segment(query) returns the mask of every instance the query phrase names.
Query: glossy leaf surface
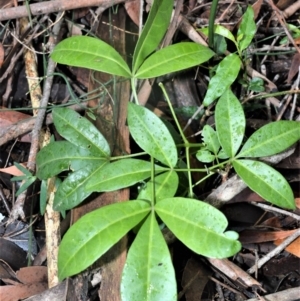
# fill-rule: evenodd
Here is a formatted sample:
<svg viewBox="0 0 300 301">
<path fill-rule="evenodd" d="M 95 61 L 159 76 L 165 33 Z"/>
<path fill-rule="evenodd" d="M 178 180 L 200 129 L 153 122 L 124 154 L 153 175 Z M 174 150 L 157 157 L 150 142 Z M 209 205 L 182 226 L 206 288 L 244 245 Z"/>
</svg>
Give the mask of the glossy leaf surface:
<svg viewBox="0 0 300 301">
<path fill-rule="evenodd" d="M 263 198 L 271 203 L 284 208 L 291 209 L 295 209 L 295 205 L 293 193 L 288 183 L 282 175 L 274 169 L 268 165 L 264 163 L 259 161 L 249 160 L 233 160 L 233 166 L 235 170 L 240 177 L 249 187 Z"/>
<path fill-rule="evenodd" d="M 128 103 L 128 115 L 127 119 L 130 133 L 138 145 L 146 152 L 164 164 L 173 167 L 176 165 L 178 158 L 176 146 L 174 141 L 168 129 L 162 121 L 152 112 L 146 108 L 132 103 Z"/>
<path fill-rule="evenodd" d="M 163 221 L 174 234 L 180 240 L 188 247 L 195 252 L 208 257 L 221 258 L 232 256 L 240 250 L 241 244 L 230 236 L 225 234 L 224 231 L 228 224 L 225 216 L 219 210 L 208 204 L 197 200 L 179 197 L 163 199 L 155 205 L 155 211 Z"/>
<path fill-rule="evenodd" d="M 139 69 L 135 75 L 136 78 L 144 79 L 149 78 L 157 77 L 166 74 L 179 71 L 193 67 L 205 62 L 211 58 L 215 53 L 207 47 L 196 43 L 190 42 L 183 42 L 181 43 L 175 44 L 162 49 L 156 52 L 146 59 Z"/>
<path fill-rule="evenodd" d="M 105 161 L 98 165 L 90 165 L 83 168 L 74 172 L 67 177 L 62 183 L 59 187 L 55 194 L 53 209 L 57 211 L 67 210 L 71 209 L 75 207 L 86 199 L 93 191 L 86 191 L 85 187 L 95 173 L 102 169 L 104 165 L 109 163 L 105 162 Z"/>
<path fill-rule="evenodd" d="M 243 17 L 237 34 L 237 40 L 239 47 L 239 51 L 242 51 L 247 48 L 250 44 L 256 32 L 256 26 L 254 18 L 254 11 L 252 7 L 250 6 L 249 5 Z"/>
<path fill-rule="evenodd" d="M 147 219 L 142 226 L 129 250 L 125 266 L 123 271 L 121 285 L 121 293 L 122 301 L 138 301 L 142 300 L 155 301 L 173 301 L 177 300 L 177 295 L 175 274 L 170 254 L 167 245 L 155 218 L 153 213 Z"/>
<path fill-rule="evenodd" d="M 237 157 L 259 157 L 270 156 L 278 153 L 283 151 L 299 140 L 300 140 L 300 122 L 294 121 L 276 121 L 268 124 L 262 127 L 251 135 L 244 145 Z"/>
<path fill-rule="evenodd" d="M 223 59 L 219 64 L 217 68 L 216 73 L 211 79 L 208 86 L 208 90 L 203 101 L 203 105 L 206 106 L 210 105 L 210 104 L 224 93 L 231 85 L 236 79 L 239 72 L 241 66 L 241 62 L 239 56 L 235 54 L 230 54 Z"/>
<path fill-rule="evenodd" d="M 85 215 L 76 222 L 67 232 L 63 238 L 59 248 L 58 261 L 59 279 L 62 280 L 67 277 L 77 274 L 87 268 L 106 252 L 128 232 L 132 228 L 140 222 L 150 211 L 150 205 L 146 202 L 137 200 L 118 203 L 103 207 Z"/>
<path fill-rule="evenodd" d="M 106 160 L 106 159 L 90 153 L 90 151 L 81 147 L 77 147 L 73 144 L 67 141 L 60 141 L 58 142 L 53 142 L 44 147 L 37 155 L 36 161 L 37 163 L 37 177 L 40 179 L 47 179 L 52 177 L 58 174 L 63 171 L 68 170 L 77 170 L 85 167 L 88 165 L 102 165 Z"/>
<path fill-rule="evenodd" d="M 214 28 L 214 33 L 215 33 L 224 37 L 230 40 L 237 46 L 238 46 L 234 36 L 233 35 L 230 30 L 229 30 L 225 27 L 221 25 L 215 25 Z M 202 29 L 197 30 L 200 31 L 208 37 L 208 27 L 206 27 Z"/>
<path fill-rule="evenodd" d="M 219 140 L 222 147 L 226 153 L 229 157 L 233 157 L 237 152 L 240 147 L 243 140 L 245 129 L 246 122 L 243 109 L 239 101 L 229 88 L 220 98 L 217 103 L 215 113 L 216 127 Z"/>
<path fill-rule="evenodd" d="M 156 202 L 160 201 L 162 199 L 174 196 L 177 190 L 179 183 L 178 174 L 174 171 L 169 171 L 156 176 L 155 176 L 154 180 L 155 184 L 155 190 L 154 188 Z M 150 179 L 140 191 L 138 197 L 138 199 L 142 199 L 151 201 L 153 198 L 152 194 L 153 188 L 153 181 L 152 183 Z"/>
<path fill-rule="evenodd" d="M 88 149 L 92 153 L 96 154 L 100 157 L 109 157 L 110 153 L 110 149 L 108 143 L 104 137 L 94 125 L 87 119 L 83 117 L 73 110 L 66 108 L 57 108 L 52 111 L 54 123 L 55 126 L 60 135 L 75 145 Z"/>
<path fill-rule="evenodd" d="M 96 192 L 112 191 L 131 186 L 150 177 L 151 173 L 151 163 L 143 160 L 135 159 L 123 159 L 106 165 L 101 169 L 94 173 L 91 177 L 89 182 L 86 187 L 87 192 L 98 191 Z M 162 170 L 159 166 L 156 166 L 156 173 Z"/>
<path fill-rule="evenodd" d="M 56 62 L 62 64 L 73 66 L 86 68 L 107 73 L 114 75 L 122 76 L 127 78 L 131 78 L 131 72 L 127 64 L 118 52 L 108 44 L 98 39 L 85 36 L 76 36 L 64 40 L 57 45 L 51 55 L 51 58 Z"/>
<path fill-rule="evenodd" d="M 203 141 L 206 146 L 206 148 L 212 152 L 212 153 L 217 154 L 220 148 L 220 144 L 217 133 L 210 125 L 205 125 L 203 128 L 202 133 Z"/>
<path fill-rule="evenodd" d="M 169 25 L 172 11 L 173 7 L 173 0 L 154 0 L 152 3 L 151 9 L 145 25 L 136 45 L 133 57 L 133 72 L 134 74 L 143 62 L 150 54 L 156 50 L 164 35 Z"/>
<path fill-rule="evenodd" d="M 205 149 L 200 149 L 196 154 L 196 158 L 201 162 L 206 163 L 210 163 L 214 161 L 215 159 L 215 155 L 214 155 L 208 150 L 204 148 Z"/>
</svg>

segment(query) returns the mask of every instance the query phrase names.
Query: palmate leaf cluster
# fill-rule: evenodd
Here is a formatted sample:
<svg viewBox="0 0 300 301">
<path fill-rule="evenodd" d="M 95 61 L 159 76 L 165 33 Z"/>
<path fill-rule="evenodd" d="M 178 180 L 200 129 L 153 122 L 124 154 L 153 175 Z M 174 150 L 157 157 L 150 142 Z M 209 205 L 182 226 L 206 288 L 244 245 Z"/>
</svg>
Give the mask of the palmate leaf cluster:
<svg viewBox="0 0 300 301">
<path fill-rule="evenodd" d="M 142 150 L 151 157 L 150 161 L 126 157 L 116 159 L 111 156 L 111 151 L 105 138 L 89 121 L 73 111 L 65 108 L 53 109 L 54 126 L 65 141 L 52 142 L 39 152 L 37 158 L 37 178 L 44 180 L 63 173 L 64 180 L 58 187 L 54 201 L 54 209 L 60 211 L 72 209 L 94 192 L 109 192 L 142 183 L 137 199 L 109 205 L 85 215 L 70 228 L 63 238 L 60 246 L 58 262 L 60 280 L 76 274 L 87 268 L 133 228 L 139 230 L 129 250 L 121 281 L 121 300 L 176 300 L 176 284 L 174 270 L 168 249 L 160 228 L 165 225 L 188 247 L 196 253 L 209 257 L 222 258 L 234 255 L 241 247 L 236 232 L 226 231 L 227 221 L 223 213 L 202 201 L 178 195 L 179 182 L 186 182 L 192 188 L 191 178 L 185 178 L 186 171 L 179 174 L 184 162 L 178 156 L 177 147 L 170 130 L 161 119 L 144 107 L 129 102 L 127 120 L 130 134 Z M 215 32 L 235 43 L 239 54 L 230 54 L 219 63 L 210 81 L 203 105 L 208 106 L 217 100 L 215 116 L 216 129 L 206 125 L 202 132 L 204 145 L 200 145 L 196 157 L 204 163 L 219 162 L 209 169 L 214 171 L 222 165 L 231 165 L 249 187 L 273 204 L 292 210 L 295 206 L 292 191 L 286 180 L 276 170 L 256 159 L 275 154 L 284 150 L 300 139 L 299 123 L 288 121 L 275 122 L 263 127 L 248 138 L 244 144 L 245 118 L 241 104 L 229 88 L 237 77 L 242 64 L 241 57 L 242 51 L 248 47 L 255 33 L 255 23 L 253 19 L 253 10 L 249 7 L 242 21 L 236 38 L 224 28 L 217 26 Z M 100 40 L 88 37 L 74 37 L 59 43 L 50 57 L 59 63 L 92 69 L 135 80 L 154 77 L 196 66 L 210 59 L 215 53 L 207 47 L 189 42 L 172 45 L 157 51 L 158 46 L 168 26 L 172 11 L 173 0 L 154 0 L 149 16 L 134 51 L 132 69 L 112 47 Z"/>
<path fill-rule="evenodd" d="M 131 294 L 130 280 L 140 281 L 141 294 L 148 294 L 150 286 L 156 287 L 151 294 L 164 294 L 154 284 L 157 280 L 170 288 L 169 293 L 176 297 L 176 286 L 174 272 L 166 243 L 163 238 L 157 220 L 157 215 L 172 230 L 175 235 L 194 251 L 202 255 L 221 258 L 231 256 L 240 249 L 240 244 L 230 232 L 226 233 L 227 221 L 224 215 L 213 207 L 198 200 L 180 197 L 174 197 L 179 183 L 177 173 L 174 169 L 178 160 L 177 148 L 168 129 L 156 115 L 144 107 L 129 103 L 128 108 L 128 124 L 130 132 L 140 147 L 160 163 L 155 165 L 145 160 L 126 158 L 111 162 L 109 146 L 101 133 L 96 131 L 91 123 L 70 109 L 60 108 L 53 110 L 54 123 L 59 133 L 67 141 L 52 142 L 38 153 L 37 162 L 38 167 L 37 176 L 42 180 L 66 171 L 70 173 L 59 187 L 54 200 L 54 207 L 57 211 L 70 209 L 82 202 L 89 194 L 95 191 L 101 192 L 121 189 L 143 181 L 148 181 L 140 191 L 137 199 L 104 207 L 86 215 L 73 225 L 62 240 L 59 253 L 59 275 L 61 279 L 84 270 L 103 254 L 131 229 L 144 220 L 135 240 L 130 249 L 123 274 L 122 291 L 124 295 Z M 147 252 L 140 252 L 143 247 L 147 248 Z M 151 180 L 151 172 L 154 168 L 154 176 Z M 136 279 L 137 270 L 141 277 Z M 148 128 L 148 132 L 140 131 Z M 93 139 L 89 138 L 93 132 Z"/>
</svg>

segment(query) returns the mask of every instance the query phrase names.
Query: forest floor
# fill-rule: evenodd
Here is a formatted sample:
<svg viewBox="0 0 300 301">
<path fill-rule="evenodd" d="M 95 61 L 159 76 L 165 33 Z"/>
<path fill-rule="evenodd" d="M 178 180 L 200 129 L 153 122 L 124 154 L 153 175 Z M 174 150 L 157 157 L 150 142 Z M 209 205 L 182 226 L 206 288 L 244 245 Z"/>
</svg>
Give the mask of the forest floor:
<svg viewBox="0 0 300 301">
<path fill-rule="evenodd" d="M 92 268 L 62 282 L 58 282 L 56 259 L 60 238 L 79 217 L 90 211 L 103 205 L 106 200 L 93 193 L 83 204 L 66 212 L 65 219 L 42 202 L 41 182 L 35 178 L 37 152 L 49 142 L 51 136 L 58 140 L 63 140 L 53 124 L 52 108 L 62 106 L 71 108 L 90 119 L 99 130 L 103 125 L 100 121 L 112 113 L 123 97 L 130 99 L 130 86 L 109 85 L 110 78 L 96 71 L 53 63 L 49 55 L 58 42 L 72 36 L 88 35 L 98 37 L 115 46 L 130 63 L 138 37 L 140 20 L 140 3 L 144 3 L 143 16 L 145 21 L 152 1 L 135 0 L 126 2 L 120 0 L 34 1 L 24 1 L 6 0 L 0 2 L 0 107 L 0 299 L 4 301 L 25 300 L 97 300 L 119 301 L 119 282 L 127 250 L 122 250 L 122 255 L 116 264 L 122 266 L 109 274 L 101 261 L 97 261 Z M 210 259 L 192 252 L 178 239 L 168 244 L 176 274 L 178 300 L 195 301 L 279 300 L 290 301 L 300 300 L 300 142 L 288 152 L 284 152 L 282 157 L 273 167 L 283 175 L 292 189 L 296 206 L 296 210 L 287 210 L 272 205 L 249 188 L 233 188 L 230 197 L 226 196 L 229 181 L 235 174 L 232 170 L 221 171 L 194 188 L 194 195 L 200 200 L 205 200 L 212 192 L 219 191 L 217 198 L 223 203 L 219 208 L 229 220 L 228 229 L 238 232 L 242 250 L 229 259 Z M 253 7 L 256 26 L 256 32 L 250 45 L 243 53 L 241 71 L 232 88 L 244 109 L 248 135 L 269 122 L 283 120 L 300 121 L 300 0 L 276 0 L 223 1 L 219 0 L 215 23 L 224 26 L 236 37 L 241 19 L 249 4 Z M 163 82 L 183 129 L 204 99 L 210 79 L 209 68 L 213 69 L 222 58 L 236 49 L 233 42 L 219 35 L 215 40 L 214 49 L 217 53 L 217 57 L 201 68 L 191 68 L 187 71 L 169 74 L 154 80 L 145 81 L 138 95 L 139 102 L 174 125 L 174 121 L 157 83 Z M 174 4 L 174 16 L 163 41 L 165 46 L 183 41 L 192 41 L 207 46 L 207 38 L 200 30 L 208 26 L 211 9 L 211 0 L 177 0 Z M 201 131 L 206 123 L 213 126 L 215 105 L 211 104 L 202 118 L 195 119 L 185 132 L 190 143 L 202 143 Z M 26 182 L 31 185 L 20 194 L 15 195 L 22 184 L 22 180 L 12 181 L 12 176 L 24 176 L 24 172 L 14 162 L 21 164 L 28 172 Z M 125 144 L 119 147 L 134 152 L 140 151 L 138 147 L 128 136 Z M 191 161 L 191 168 L 203 168 L 203 164 L 196 160 L 195 155 Z M 126 192 L 131 197 L 138 193 L 134 187 Z M 48 182 L 48 200 L 53 197 L 50 182 Z M 193 179 L 196 183 L 204 174 L 195 174 Z M 115 130 L 127 129 L 126 121 Z M 135 235 L 128 233 L 128 245 Z M 119 114 L 125 121 L 126 111 Z"/>
</svg>

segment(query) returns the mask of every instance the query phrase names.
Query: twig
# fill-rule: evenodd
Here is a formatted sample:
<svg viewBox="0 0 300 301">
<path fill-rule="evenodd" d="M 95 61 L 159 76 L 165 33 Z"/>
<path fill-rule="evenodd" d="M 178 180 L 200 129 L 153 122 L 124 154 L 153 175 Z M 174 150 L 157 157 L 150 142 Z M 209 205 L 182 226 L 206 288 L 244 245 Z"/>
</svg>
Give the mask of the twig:
<svg viewBox="0 0 300 301">
<path fill-rule="evenodd" d="M 260 259 L 257 263 L 257 265 L 251 267 L 247 272 L 250 274 L 254 273 L 256 270 L 256 269 L 261 267 L 273 257 L 278 254 L 283 250 L 292 242 L 297 238 L 300 236 L 300 229 L 297 230 L 297 231 L 285 240 L 277 247 Z"/>
<path fill-rule="evenodd" d="M 300 50 L 297 44 L 291 35 L 288 29 L 287 28 L 286 24 L 282 11 L 277 8 L 273 2 L 273 0 L 268 0 L 269 4 L 274 11 L 276 15 L 279 22 L 283 28 L 286 34 L 290 41 L 294 46 L 296 49 L 299 54 L 300 52 Z"/>
<path fill-rule="evenodd" d="M 106 8 L 126 1 L 124 0 L 113 0 L 115 1 L 107 0 L 87 0 L 83 1 L 65 0 L 55 0 L 53 1 L 45 1 L 29 5 L 30 9 L 31 15 L 40 15 L 47 14 L 55 12 L 59 12 L 81 8 L 83 7 L 100 6 Z M 24 5 L 16 7 L 5 9 L 0 10 L 0 21 L 9 20 L 28 16 L 28 11 Z"/>
<path fill-rule="evenodd" d="M 285 210 L 270 206 L 271 205 L 264 204 L 253 202 L 250 203 L 253 205 L 262 208 L 267 211 L 276 212 L 284 215 L 289 216 L 299 221 L 300 221 L 300 216 L 291 212 Z"/>
</svg>

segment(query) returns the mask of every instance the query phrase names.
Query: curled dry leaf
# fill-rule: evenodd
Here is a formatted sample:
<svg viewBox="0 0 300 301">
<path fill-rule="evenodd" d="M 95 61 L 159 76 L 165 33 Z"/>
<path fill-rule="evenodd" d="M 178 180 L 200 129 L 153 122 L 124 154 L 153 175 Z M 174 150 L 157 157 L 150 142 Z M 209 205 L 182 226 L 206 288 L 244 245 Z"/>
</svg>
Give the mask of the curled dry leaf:
<svg viewBox="0 0 300 301">
<path fill-rule="evenodd" d="M 140 6 L 140 2 L 139 0 L 135 0 L 133 1 L 125 2 L 125 8 L 127 12 L 127 13 L 134 23 L 138 26 L 139 26 L 139 16 Z"/>
</svg>

